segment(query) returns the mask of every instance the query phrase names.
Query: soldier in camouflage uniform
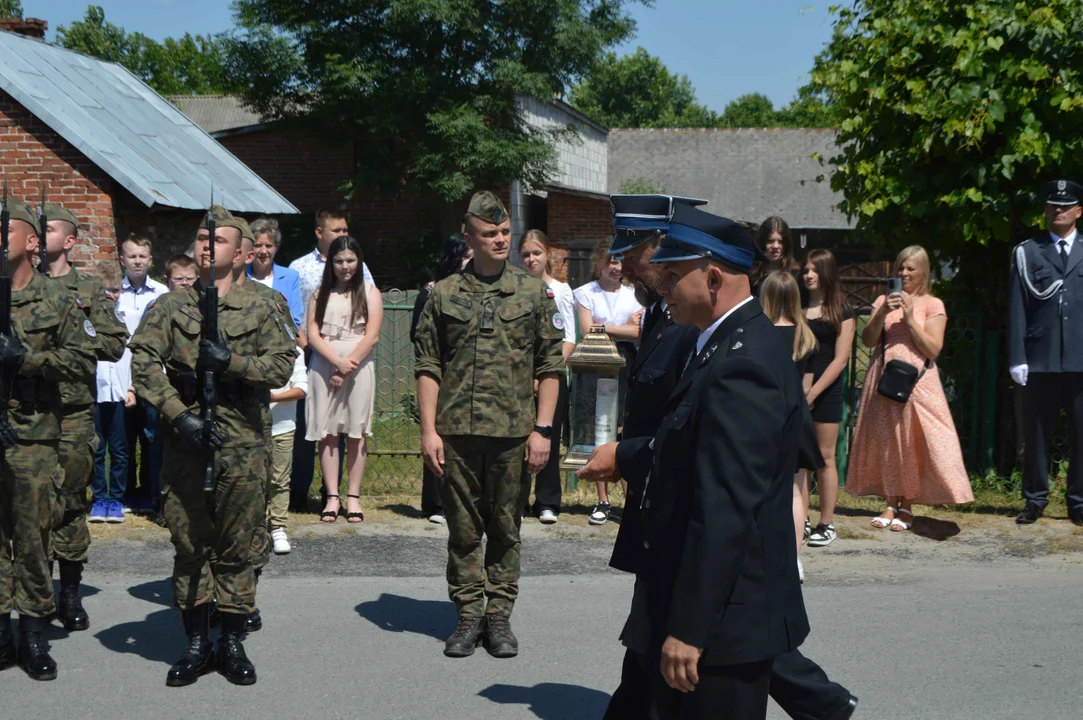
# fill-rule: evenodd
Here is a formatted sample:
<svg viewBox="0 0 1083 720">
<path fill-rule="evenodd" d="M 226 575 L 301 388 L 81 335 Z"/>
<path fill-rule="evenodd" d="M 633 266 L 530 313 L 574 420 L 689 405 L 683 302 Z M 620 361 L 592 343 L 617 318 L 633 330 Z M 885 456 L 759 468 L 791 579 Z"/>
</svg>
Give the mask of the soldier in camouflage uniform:
<svg viewBox="0 0 1083 720">
<path fill-rule="evenodd" d="M 459 624 L 443 650 L 448 657 L 466 657 L 482 642 L 494 657 L 514 657 L 519 651 L 509 620 L 517 595 L 520 570 L 521 473 L 524 463 L 535 474 L 548 460 L 553 415 L 558 395 L 558 373 L 563 371 L 561 348 L 564 326 L 550 289 L 541 281 L 506 263 L 510 247 L 510 219 L 501 201 L 490 192 L 479 192 L 472 198 L 465 220 L 465 234 L 475 256 L 464 270 L 436 284 L 420 318 L 414 338 L 424 461 L 436 474 L 449 532 L 447 578 L 450 596 L 459 613 Z M 539 381 L 536 418 L 533 391 L 535 379 Z M 481 536 L 488 536 L 483 558 Z"/>
<path fill-rule="evenodd" d="M 4 456 L 0 466 L 0 670 L 10 666 L 17 660 L 10 620 L 13 609 L 21 616 L 17 661 L 34 680 L 55 680 L 58 668 L 50 656 L 42 633 L 56 608 L 48 559 L 49 530 L 59 521 L 61 476 L 58 466 L 58 447 L 61 437 L 61 405 L 60 382 L 80 382 L 95 369 L 95 328 L 76 304 L 76 298 L 59 285 L 37 274 L 30 261 L 39 246 L 39 224 L 28 204 L 16 201 L 10 208 L 9 265 L 12 287 L 11 316 L 12 335 L 0 335 L 0 360 L 9 389 L 0 416 L 0 445 Z"/>
<path fill-rule="evenodd" d="M 189 642 L 185 654 L 168 672 L 167 686 L 186 686 L 216 667 L 231 682 L 248 685 L 256 681 L 256 672 L 241 643 L 246 621 L 255 604 L 255 581 L 251 559 L 254 535 L 266 518 L 265 501 L 267 470 L 265 435 L 267 392 L 284 384 L 291 375 L 296 347 L 287 329 L 287 312 L 253 293 L 232 287 L 232 263 L 240 250 L 241 226 L 237 219 L 218 208 L 213 208 L 217 225 L 215 236 L 215 283 L 219 290 L 219 343 L 199 338 L 203 321 L 200 292 L 195 288 L 173 291 L 151 304 L 130 344 L 136 393 L 158 408 L 169 424 L 164 426 L 164 457 L 162 477 L 165 515 L 175 549 L 173 580 L 174 604 L 182 610 Z M 204 454 L 203 435 L 197 370 L 211 370 L 218 376 L 218 420 L 210 442 L 217 448 L 216 487 L 211 509 L 203 491 Z M 195 251 L 203 288 L 210 282 L 209 235 L 204 227 L 196 238 Z M 212 600 L 223 614 L 217 661 L 208 636 Z"/>
<path fill-rule="evenodd" d="M 87 561 L 90 536 L 87 520 L 87 491 L 94 468 L 93 462 L 98 440 L 94 422 L 97 392 L 95 367 L 78 383 L 61 383 L 62 429 L 59 456 L 63 477 L 61 496 L 64 511 L 60 524 L 52 530 L 50 557 L 59 564 L 60 593 L 57 599 L 57 616 L 67 631 L 86 630 L 89 626 L 89 619 L 81 603 L 80 589 L 83 567 Z M 93 341 L 97 361 L 116 362 L 122 357 L 129 336 L 125 324 L 115 315 L 116 300 L 93 275 L 79 271 L 69 261 L 68 254 L 75 245 L 79 224 L 75 215 L 61 205 L 48 203 L 45 207 L 48 220 L 47 237 L 48 276 L 77 297 L 78 307 L 97 331 Z"/>
</svg>

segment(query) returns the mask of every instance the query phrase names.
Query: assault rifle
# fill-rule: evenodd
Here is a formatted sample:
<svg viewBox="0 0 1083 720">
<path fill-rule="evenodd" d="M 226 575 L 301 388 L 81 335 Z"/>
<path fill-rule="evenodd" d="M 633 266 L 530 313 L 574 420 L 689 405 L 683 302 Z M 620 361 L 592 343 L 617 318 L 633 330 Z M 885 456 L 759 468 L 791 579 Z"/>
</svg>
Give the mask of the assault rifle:
<svg viewBox="0 0 1083 720">
<path fill-rule="evenodd" d="M 10 220 L 7 193 L 7 178 L 5 173 L 3 183 L 2 200 L 0 200 L 0 334 L 10 335 L 12 331 L 11 324 L 11 311 L 12 285 L 8 267 L 9 235 Z M 9 371 L 0 363 L 0 448 L 6 449 L 14 446 L 17 441 L 14 431 L 10 426 L 8 414 L 8 399 L 10 395 L 10 382 Z"/>
<path fill-rule="evenodd" d="M 213 519 L 215 504 L 215 475 L 216 453 L 211 439 L 215 428 L 217 379 L 213 370 L 204 369 L 200 379 L 202 404 L 203 440 L 206 461 L 203 488 L 208 506 Z M 207 228 L 209 235 L 209 248 L 210 270 L 209 280 L 204 289 L 203 321 L 201 331 L 202 338 L 215 342 L 219 340 L 218 315 L 218 289 L 215 283 L 215 238 L 216 226 L 213 209 L 208 208 Z M 210 203 L 213 208 L 213 184 Z"/>
<path fill-rule="evenodd" d="M 43 179 L 41 190 L 41 200 L 39 210 L 39 225 L 40 229 L 39 252 L 40 253 L 39 272 L 43 275 L 48 276 L 49 272 L 47 248 L 48 220 L 45 205 L 45 182 Z"/>
</svg>

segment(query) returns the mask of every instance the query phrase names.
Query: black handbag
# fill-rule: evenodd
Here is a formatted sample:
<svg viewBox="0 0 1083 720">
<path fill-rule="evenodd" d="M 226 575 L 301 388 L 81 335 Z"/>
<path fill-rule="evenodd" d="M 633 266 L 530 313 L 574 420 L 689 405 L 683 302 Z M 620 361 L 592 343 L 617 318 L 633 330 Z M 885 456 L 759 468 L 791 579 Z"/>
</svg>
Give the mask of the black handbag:
<svg viewBox="0 0 1083 720">
<path fill-rule="evenodd" d="M 877 389 L 878 393 L 893 401 L 905 404 L 909 399 L 915 386 L 925 373 L 933 365 L 932 361 L 927 359 L 924 366 L 921 370 L 906 362 L 899 360 L 894 360 L 885 363 L 886 355 L 886 331 L 882 330 L 880 346 L 880 359 L 882 367 L 882 374 Z"/>
</svg>

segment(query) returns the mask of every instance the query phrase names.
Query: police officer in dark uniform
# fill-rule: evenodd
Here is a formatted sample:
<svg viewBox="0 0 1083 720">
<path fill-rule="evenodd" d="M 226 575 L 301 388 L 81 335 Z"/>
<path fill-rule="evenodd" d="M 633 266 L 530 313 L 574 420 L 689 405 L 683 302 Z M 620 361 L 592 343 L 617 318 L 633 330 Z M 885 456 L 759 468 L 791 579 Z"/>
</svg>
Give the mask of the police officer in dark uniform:
<svg viewBox="0 0 1083 720">
<path fill-rule="evenodd" d="M 1063 405 L 1068 414 L 1070 459 L 1066 498 L 1070 520 L 1077 525 L 1083 525 L 1083 336 L 1083 249 L 1076 227 L 1080 217 L 1083 186 L 1069 180 L 1056 180 L 1043 185 L 1048 232 L 1019 244 L 1013 249 L 1010 278 L 1008 331 L 1010 375 L 1023 388 L 1025 453 L 1023 477 L 1023 497 L 1027 504 L 1016 520 L 1022 525 L 1037 522 L 1048 503 L 1048 445 Z"/>
<path fill-rule="evenodd" d="M 658 247 L 660 237 L 650 224 L 662 231 L 677 204 L 699 205 L 703 202 L 663 196 L 613 196 L 612 201 L 617 235 L 612 252 L 624 254 L 623 266 L 648 312 L 640 353 L 631 371 L 623 439 L 655 436 L 667 402 L 700 333 L 694 325 L 677 325 L 656 290 L 658 264 L 649 264 Z M 831 682 L 821 668 L 795 650 L 776 658 L 770 681 L 770 694 L 791 717 L 801 720 L 844 720 L 852 715 L 858 700 L 836 683 Z M 639 573 L 642 567 L 643 546 L 641 513 L 642 491 L 650 463 L 622 462 L 619 468 L 629 487 L 629 498 L 611 563 L 614 568 Z M 648 717 L 648 688 L 658 669 L 648 669 L 646 657 L 634 649 L 638 643 L 634 637 L 622 638 L 629 647 L 622 670 L 622 680 L 607 709 L 606 718 Z M 619 461 L 619 455 L 607 463 L 598 458 L 581 473 L 591 479 L 604 476 L 611 461 Z M 646 595 L 638 577 L 632 614 Z M 631 618 L 625 632 L 635 632 Z M 600 475 L 591 474 L 596 465 Z"/>
</svg>

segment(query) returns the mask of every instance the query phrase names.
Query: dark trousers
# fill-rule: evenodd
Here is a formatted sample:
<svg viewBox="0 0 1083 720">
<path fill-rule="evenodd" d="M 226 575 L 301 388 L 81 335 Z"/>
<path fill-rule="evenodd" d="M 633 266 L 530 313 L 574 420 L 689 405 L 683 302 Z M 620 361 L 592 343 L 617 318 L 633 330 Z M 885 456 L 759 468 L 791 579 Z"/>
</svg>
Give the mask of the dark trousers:
<svg viewBox="0 0 1083 720">
<path fill-rule="evenodd" d="M 531 514 L 536 515 L 544 508 L 550 508 L 559 515 L 562 499 L 562 481 L 559 466 L 561 461 L 560 452 L 562 432 L 568 412 L 568 387 L 565 375 L 562 371 L 559 375 L 559 395 L 553 418 L 549 460 L 534 479 L 535 500 L 530 509 Z M 529 502 L 531 477 L 524 463 L 522 474 L 523 494 L 522 506 L 526 508 Z"/>
<path fill-rule="evenodd" d="M 302 512 L 307 510 L 307 500 L 314 476 L 315 450 L 315 442 L 305 440 L 306 427 L 305 412 L 305 399 L 297 400 L 297 413 L 290 485 L 290 510 Z"/>
<path fill-rule="evenodd" d="M 602 720 L 648 720 L 650 716 L 650 689 L 653 679 L 646 669 L 647 661 L 644 655 L 627 649 L 622 667 L 620 684 L 612 696 Z"/>
<path fill-rule="evenodd" d="M 660 673 L 653 684 L 657 688 L 652 717 L 658 720 L 714 720 L 721 717 L 730 720 L 764 720 L 767 712 L 772 660 L 738 665 L 717 667 L 700 665 L 699 670 L 699 681 L 694 692 L 683 693 L 668 687 Z"/>
<path fill-rule="evenodd" d="M 422 461 L 423 467 L 423 471 L 421 501 L 421 510 L 423 515 L 428 516 L 436 514 L 442 514 L 442 504 L 439 491 L 439 479 Z"/>
<path fill-rule="evenodd" d="M 98 448 L 94 457 L 94 473 L 91 479 L 92 494 L 95 501 L 119 501 L 124 497 L 127 486 L 129 462 L 128 436 L 125 427 L 125 408 L 123 402 L 106 402 L 95 405 L 95 427 L 99 438 Z M 106 463 L 107 451 L 109 460 L 108 479 L 106 475 Z"/>
<path fill-rule="evenodd" d="M 839 684 L 831 681 L 821 667 L 801 654 L 799 649 L 774 658 L 770 680 L 769 696 L 794 720 L 819 720 L 843 706 L 849 699 L 850 693 Z"/>
<path fill-rule="evenodd" d="M 157 431 L 159 415 L 156 409 L 140 400 L 135 406 L 126 409 L 125 422 L 129 452 L 128 475 L 124 498 L 124 502 L 134 510 L 152 510 L 158 505 L 160 497 L 159 476 L 162 460 L 162 439 Z M 140 453 L 140 461 L 138 465 L 135 461 L 137 445 Z"/>
<path fill-rule="evenodd" d="M 1048 450 L 1062 407 L 1066 410 L 1069 428 L 1069 460 L 1066 501 L 1070 510 L 1083 509 L 1083 401 L 1083 373 L 1031 373 L 1023 390 L 1024 406 L 1024 433 L 1025 451 L 1023 481 L 1023 498 L 1043 508 L 1047 505 L 1049 488 L 1049 465 Z"/>
</svg>

